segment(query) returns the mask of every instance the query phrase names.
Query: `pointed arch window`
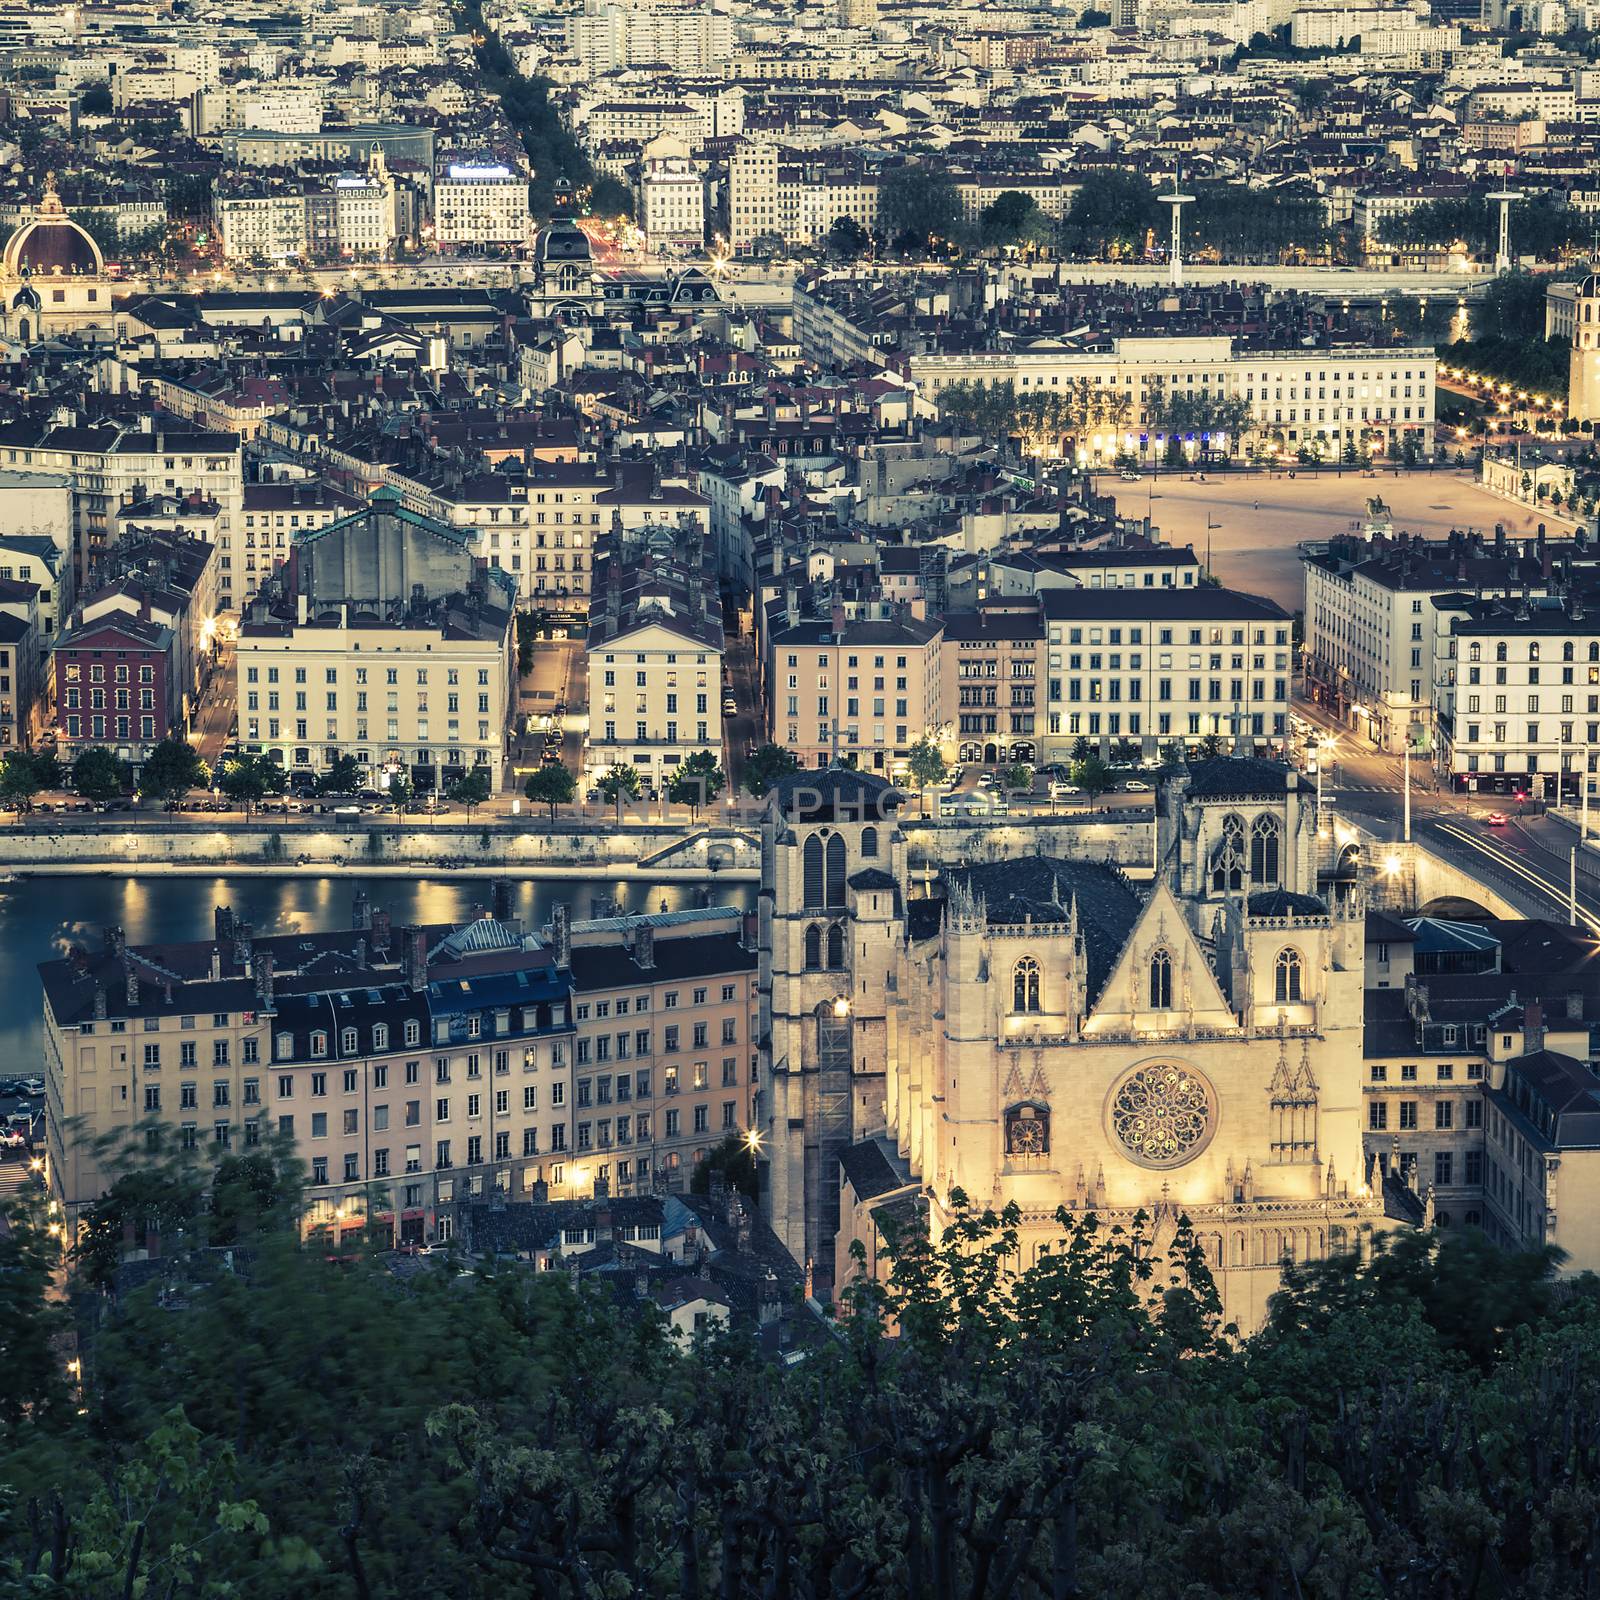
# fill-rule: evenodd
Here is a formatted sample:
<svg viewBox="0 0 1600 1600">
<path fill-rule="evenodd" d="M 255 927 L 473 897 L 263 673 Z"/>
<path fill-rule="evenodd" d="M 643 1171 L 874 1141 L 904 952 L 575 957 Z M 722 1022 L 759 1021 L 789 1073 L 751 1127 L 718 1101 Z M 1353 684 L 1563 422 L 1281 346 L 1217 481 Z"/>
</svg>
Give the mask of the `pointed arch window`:
<svg viewBox="0 0 1600 1600">
<path fill-rule="evenodd" d="M 835 833 L 826 842 L 826 898 L 822 903 L 831 908 L 846 905 L 845 885 L 846 873 L 846 846 L 842 834 Z"/>
<path fill-rule="evenodd" d="M 803 904 L 808 907 L 817 907 L 825 904 L 824 893 L 824 844 L 819 836 L 813 835 L 806 839 L 803 849 Z"/>
<path fill-rule="evenodd" d="M 844 931 L 842 923 L 834 923 L 827 929 L 827 969 L 832 970 L 841 970 L 844 965 Z"/>
<path fill-rule="evenodd" d="M 1214 892 L 1238 891 L 1242 888 L 1245 859 L 1244 826 L 1241 816 L 1230 813 L 1223 818 L 1221 839 L 1213 856 L 1212 887 Z"/>
<path fill-rule="evenodd" d="M 1033 957 L 1023 957 L 1016 963 L 1013 973 L 1013 1011 L 1037 1013 L 1041 1008 L 1041 977 L 1039 965 Z"/>
<path fill-rule="evenodd" d="M 1303 994 L 1302 985 L 1302 960 L 1298 951 L 1289 946 L 1279 951 L 1275 965 L 1275 1001 L 1280 1004 L 1292 1004 L 1301 1002 Z"/>
<path fill-rule="evenodd" d="M 1251 832 L 1250 875 L 1253 884 L 1276 885 L 1279 881 L 1280 831 L 1276 817 L 1262 815 L 1256 819 Z"/>
<path fill-rule="evenodd" d="M 1149 1002 L 1151 1010 L 1170 1010 L 1172 1002 L 1172 966 L 1170 954 L 1164 949 L 1157 949 L 1151 957 L 1149 975 Z"/>
<path fill-rule="evenodd" d="M 807 970 L 815 970 L 821 968 L 821 944 L 822 934 L 819 925 L 813 924 L 806 928 L 804 936 L 804 965 Z"/>
</svg>

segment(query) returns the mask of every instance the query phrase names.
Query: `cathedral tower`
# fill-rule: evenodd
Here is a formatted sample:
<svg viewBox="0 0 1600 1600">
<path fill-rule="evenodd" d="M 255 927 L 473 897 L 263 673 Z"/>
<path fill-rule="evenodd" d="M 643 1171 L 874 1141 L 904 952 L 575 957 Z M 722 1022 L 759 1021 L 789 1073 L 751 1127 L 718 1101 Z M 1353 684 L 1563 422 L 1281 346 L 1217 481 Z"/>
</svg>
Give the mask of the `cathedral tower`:
<svg viewBox="0 0 1600 1600">
<path fill-rule="evenodd" d="M 1569 358 L 1569 391 L 1567 414 L 1578 422 L 1600 420 L 1600 274 L 1591 273 L 1580 282 L 1574 306 L 1574 317 Z"/>
</svg>

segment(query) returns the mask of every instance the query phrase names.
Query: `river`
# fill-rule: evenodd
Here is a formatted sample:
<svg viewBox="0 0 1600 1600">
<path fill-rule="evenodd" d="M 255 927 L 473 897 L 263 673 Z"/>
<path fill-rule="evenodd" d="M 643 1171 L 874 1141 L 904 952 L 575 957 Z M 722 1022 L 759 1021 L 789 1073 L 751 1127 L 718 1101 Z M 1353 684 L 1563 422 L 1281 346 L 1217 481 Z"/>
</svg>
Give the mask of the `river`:
<svg viewBox="0 0 1600 1600">
<path fill-rule="evenodd" d="M 246 877 L 40 877 L 0 887 L 0 1075 L 38 1071 L 42 1058 L 42 1001 L 36 965 L 64 953 L 69 943 L 96 943 L 106 925 L 122 924 L 130 944 L 167 943 L 212 937 L 215 905 L 227 905 L 263 935 L 349 927 L 354 894 L 365 889 L 372 908 L 388 911 L 395 926 L 466 920 L 488 905 L 491 885 L 487 879 L 318 877 Z M 567 900 L 576 921 L 595 913 L 591 898 L 617 901 L 625 911 L 684 909 L 697 904 L 698 886 L 513 881 L 511 914 L 535 929 L 547 922 L 552 905 Z M 704 889 L 712 904 L 753 904 L 753 885 L 711 882 Z"/>
</svg>

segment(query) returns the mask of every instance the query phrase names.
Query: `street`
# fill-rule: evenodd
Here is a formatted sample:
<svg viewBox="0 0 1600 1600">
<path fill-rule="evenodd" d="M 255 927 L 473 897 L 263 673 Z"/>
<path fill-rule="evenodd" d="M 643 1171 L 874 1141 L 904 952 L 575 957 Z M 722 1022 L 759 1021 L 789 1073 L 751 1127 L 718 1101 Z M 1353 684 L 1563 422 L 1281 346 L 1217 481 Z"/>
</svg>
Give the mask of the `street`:
<svg viewBox="0 0 1600 1600">
<path fill-rule="evenodd" d="M 1436 787 L 1431 769 L 1423 758 L 1411 761 L 1412 839 L 1503 893 L 1529 901 L 1534 914 L 1567 922 L 1574 830 L 1545 815 L 1519 815 L 1509 798 L 1455 795 Z M 1371 751 L 1348 732 L 1331 726 L 1319 709 L 1300 704 L 1295 712 L 1338 738 L 1338 749 L 1323 780 L 1324 802 L 1381 837 L 1397 841 L 1404 836 L 1404 758 Z M 1600 853 L 1585 850 L 1578 855 L 1577 898 L 1580 924 L 1600 934 Z M 1495 811 L 1507 816 L 1505 824 L 1490 824 L 1487 819 Z"/>
</svg>

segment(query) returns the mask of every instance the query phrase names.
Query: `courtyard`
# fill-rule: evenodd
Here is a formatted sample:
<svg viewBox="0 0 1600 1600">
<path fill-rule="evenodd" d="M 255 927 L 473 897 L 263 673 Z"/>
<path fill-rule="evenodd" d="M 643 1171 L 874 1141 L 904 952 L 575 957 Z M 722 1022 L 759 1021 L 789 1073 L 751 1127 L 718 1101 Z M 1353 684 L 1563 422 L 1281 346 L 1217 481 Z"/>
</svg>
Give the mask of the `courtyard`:
<svg viewBox="0 0 1600 1600">
<path fill-rule="evenodd" d="M 1298 544 L 1305 540 L 1323 540 L 1365 525 L 1367 500 L 1376 494 L 1389 506 L 1394 530 L 1438 539 L 1454 528 L 1491 532 L 1498 522 L 1514 537 L 1534 533 L 1542 522 L 1552 534 L 1569 532 L 1568 522 L 1488 494 L 1467 472 L 1406 472 L 1295 468 L 1295 472 L 1207 474 L 1204 483 L 1176 473 L 1142 477 L 1137 484 L 1102 474 L 1096 488 L 1115 497 L 1121 515 L 1151 516 L 1165 544 L 1191 544 L 1204 560 L 1209 544 L 1211 569 L 1224 586 L 1268 596 L 1292 612 L 1303 604 L 1303 589 Z"/>
</svg>

